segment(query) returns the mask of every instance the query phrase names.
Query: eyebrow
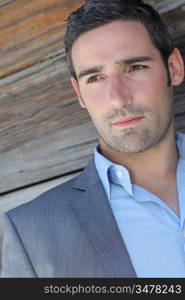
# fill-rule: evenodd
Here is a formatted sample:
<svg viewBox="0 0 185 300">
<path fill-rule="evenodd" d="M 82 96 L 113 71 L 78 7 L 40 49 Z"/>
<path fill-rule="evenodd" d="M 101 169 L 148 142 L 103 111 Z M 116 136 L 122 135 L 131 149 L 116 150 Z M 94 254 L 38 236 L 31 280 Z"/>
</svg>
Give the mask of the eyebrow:
<svg viewBox="0 0 185 300">
<path fill-rule="evenodd" d="M 126 59 L 119 60 L 115 62 L 115 64 L 122 65 L 127 65 L 139 62 L 153 61 L 153 58 L 150 56 L 137 56 L 139 57 L 134 57 Z M 80 72 L 77 77 L 80 79 L 85 76 L 96 73 L 101 72 L 104 68 L 104 66 L 96 66 L 94 67 L 85 69 L 81 71 Z"/>
<path fill-rule="evenodd" d="M 81 71 L 78 75 L 78 79 L 79 79 L 85 76 L 96 73 L 101 72 L 103 70 L 103 66 L 96 66 L 96 67 L 85 69 Z"/>
<path fill-rule="evenodd" d="M 121 60 L 117 61 L 116 60 L 116 64 L 123 65 L 125 64 L 126 65 L 135 63 L 140 62 L 153 61 L 153 58 L 150 56 L 137 56 L 139 57 L 135 57 Z"/>
</svg>

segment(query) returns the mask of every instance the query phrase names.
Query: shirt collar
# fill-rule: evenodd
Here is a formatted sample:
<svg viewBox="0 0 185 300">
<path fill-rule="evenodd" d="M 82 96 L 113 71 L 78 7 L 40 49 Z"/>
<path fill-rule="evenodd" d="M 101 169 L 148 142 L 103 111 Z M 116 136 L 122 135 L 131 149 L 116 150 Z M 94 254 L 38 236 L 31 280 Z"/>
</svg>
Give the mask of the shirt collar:
<svg viewBox="0 0 185 300">
<path fill-rule="evenodd" d="M 100 153 L 100 149 L 99 145 L 96 145 L 94 149 L 94 155 L 95 165 L 98 172 L 98 174 L 104 187 L 105 191 L 107 195 L 108 199 L 110 199 L 110 188 L 108 176 L 108 172 L 109 168 L 114 164 Z"/>
<path fill-rule="evenodd" d="M 109 160 L 104 156 L 100 153 L 100 149 L 99 145 L 96 145 L 94 149 L 94 159 L 96 168 L 99 176 L 103 185 L 108 198 L 109 200 L 110 198 L 110 182 L 113 177 L 115 177 L 115 170 L 122 170 L 126 175 L 126 179 L 125 177 L 123 181 L 122 179 L 122 185 L 128 193 L 132 194 L 132 184 L 131 184 L 128 170 L 124 167 L 120 165 L 118 165 Z M 179 164 L 181 161 L 181 166 L 182 164 L 185 171 L 185 162 L 183 162 L 185 159 L 185 134 L 179 133 L 181 132 L 176 132 L 176 141 L 177 147 L 179 154 Z"/>
<path fill-rule="evenodd" d="M 133 194 L 132 189 L 132 185 L 130 180 L 130 176 L 128 170 L 124 167 L 120 165 L 114 163 L 101 154 L 99 145 L 95 145 L 97 146 L 94 149 L 94 157 L 95 165 L 104 188 L 108 198 L 110 201 L 110 183 L 111 181 L 118 184 L 125 188 L 126 191 L 132 195 Z M 124 174 L 123 178 L 118 179 L 115 175 L 116 171 L 120 171 Z"/>
</svg>

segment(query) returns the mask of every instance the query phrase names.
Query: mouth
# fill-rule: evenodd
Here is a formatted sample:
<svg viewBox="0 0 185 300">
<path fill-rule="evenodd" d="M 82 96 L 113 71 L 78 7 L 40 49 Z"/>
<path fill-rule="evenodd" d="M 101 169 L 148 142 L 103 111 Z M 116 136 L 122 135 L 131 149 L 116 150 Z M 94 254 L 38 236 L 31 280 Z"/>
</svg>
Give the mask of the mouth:
<svg viewBox="0 0 185 300">
<path fill-rule="evenodd" d="M 138 117 L 132 116 L 134 117 L 129 117 L 120 119 L 113 123 L 111 123 L 111 125 L 119 127 L 125 127 L 137 124 L 138 123 L 145 117 L 142 116 Z"/>
</svg>

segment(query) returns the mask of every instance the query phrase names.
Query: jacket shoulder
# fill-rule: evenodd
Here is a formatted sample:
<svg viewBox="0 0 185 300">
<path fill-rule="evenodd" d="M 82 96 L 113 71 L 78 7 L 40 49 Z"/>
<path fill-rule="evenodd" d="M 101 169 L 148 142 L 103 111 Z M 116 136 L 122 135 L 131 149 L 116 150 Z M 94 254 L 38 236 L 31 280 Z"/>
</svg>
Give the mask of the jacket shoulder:
<svg viewBox="0 0 185 300">
<path fill-rule="evenodd" d="M 76 199 L 82 196 L 82 192 L 89 188 L 95 181 L 99 180 L 94 164 L 94 160 L 91 160 L 90 162 L 83 170 L 80 174 L 65 182 L 55 187 L 48 190 L 32 200 L 16 207 L 10 210 L 6 213 L 12 220 L 14 219 L 19 222 L 18 219 L 26 221 L 26 218 L 28 218 L 30 222 L 31 218 L 35 220 L 37 216 L 40 219 L 46 219 L 46 216 L 56 215 L 57 212 L 63 215 L 61 216 L 66 216 L 70 210 L 70 205 L 68 204 L 72 201 L 76 201 Z"/>
<path fill-rule="evenodd" d="M 73 185 L 77 177 L 77 176 L 61 184 L 46 191 L 35 198 L 8 211 L 9 212 L 4 213 L 8 215 L 12 218 L 16 217 L 16 215 L 22 215 L 26 216 L 27 214 L 31 214 L 36 212 L 40 214 L 49 208 L 50 208 L 50 210 L 53 208 L 57 209 L 57 207 L 61 205 L 64 206 L 68 204 L 70 200 L 74 195 L 75 194 L 75 190 L 73 187 Z"/>
</svg>

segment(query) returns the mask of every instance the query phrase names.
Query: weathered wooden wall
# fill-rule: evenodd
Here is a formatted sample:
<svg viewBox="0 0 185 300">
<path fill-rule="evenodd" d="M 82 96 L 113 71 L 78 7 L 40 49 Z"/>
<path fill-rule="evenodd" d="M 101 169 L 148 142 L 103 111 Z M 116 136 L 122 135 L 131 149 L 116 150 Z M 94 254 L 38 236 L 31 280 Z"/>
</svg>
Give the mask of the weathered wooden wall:
<svg viewBox="0 0 185 300">
<path fill-rule="evenodd" d="M 1 79 L 0 86 L 0 136 L 1 140 L 0 145 L 2 176 L 0 182 L 0 194 L 5 193 L 68 173 L 82 168 L 87 161 L 90 154 L 90 149 L 95 139 L 95 132 L 86 112 L 80 110 L 69 82 L 64 55 L 63 38 L 66 15 L 83 1 L 70 1 L 52 0 L 34 1 L 17 0 L 1 7 L 1 14 L 0 19 L 4 21 L 0 26 L 1 59 L 0 64 L 0 75 Z"/>
<path fill-rule="evenodd" d="M 86 165 L 92 154 L 92 150 L 97 141 L 96 132 L 86 111 L 80 108 L 70 84 L 65 59 L 63 40 L 67 15 L 82 4 L 84 0 L 0 0 L 0 167 L 1 171 L 0 182 L 0 214 L 9 209 L 24 202 L 29 201 L 40 193 L 74 176 Z M 164 20 L 168 25 L 176 46 L 178 46 L 185 60 L 185 0 L 146 0 L 145 2 L 152 4 L 160 13 Z M 176 128 L 185 133 L 185 83 L 175 90 L 175 106 Z M 2 231 L 0 222 L 0 235 L 2 238 Z"/>
</svg>

